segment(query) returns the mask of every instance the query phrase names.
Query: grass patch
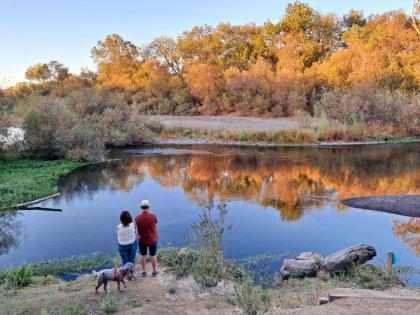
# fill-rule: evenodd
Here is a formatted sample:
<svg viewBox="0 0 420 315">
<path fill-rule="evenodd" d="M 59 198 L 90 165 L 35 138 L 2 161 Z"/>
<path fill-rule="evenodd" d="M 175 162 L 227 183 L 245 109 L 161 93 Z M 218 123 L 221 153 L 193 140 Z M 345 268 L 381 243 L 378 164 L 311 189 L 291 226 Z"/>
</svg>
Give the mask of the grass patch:
<svg viewBox="0 0 420 315">
<path fill-rule="evenodd" d="M 105 297 L 102 301 L 100 306 L 102 311 L 107 314 L 111 314 L 117 312 L 119 308 L 118 302 L 116 298 L 113 296 L 108 294 Z"/>
<path fill-rule="evenodd" d="M 33 282 L 33 277 L 34 275 L 31 266 L 25 265 L 20 267 L 7 270 L 4 275 L 4 279 L 7 286 L 15 288 L 21 288 L 25 287 L 29 285 Z"/>
<path fill-rule="evenodd" d="M 358 287 L 368 289 L 384 290 L 394 285 L 401 284 L 401 281 L 393 274 L 388 277 L 383 270 L 375 266 L 368 264 L 359 266 L 355 266 L 342 273 L 338 274 L 331 278 L 332 281 L 345 282 Z"/>
<path fill-rule="evenodd" d="M 64 160 L 57 160 L 49 161 L 26 159 L 20 160 L 0 160 L 0 209 L 5 209 L 10 208 L 19 204 L 27 202 L 51 195 L 55 193 L 57 184 L 59 177 L 64 175 L 76 168 L 88 164 L 87 162 Z"/>
<path fill-rule="evenodd" d="M 29 274 L 31 275 L 31 280 L 37 280 L 37 282 L 50 282 L 52 281 L 51 277 L 63 275 L 74 272 L 79 272 L 96 268 L 112 264 L 113 259 L 112 257 L 104 256 L 94 253 L 94 254 L 75 256 L 58 259 L 59 258 L 46 261 L 29 264 L 13 268 L 0 272 L 0 283 L 4 283 L 17 284 L 18 287 L 20 283 L 25 283 L 26 280 Z M 42 279 L 38 278 L 42 277 Z"/>
<path fill-rule="evenodd" d="M 172 295 L 176 293 L 176 291 L 177 291 L 175 287 L 172 287 L 168 289 L 168 293 Z"/>
</svg>

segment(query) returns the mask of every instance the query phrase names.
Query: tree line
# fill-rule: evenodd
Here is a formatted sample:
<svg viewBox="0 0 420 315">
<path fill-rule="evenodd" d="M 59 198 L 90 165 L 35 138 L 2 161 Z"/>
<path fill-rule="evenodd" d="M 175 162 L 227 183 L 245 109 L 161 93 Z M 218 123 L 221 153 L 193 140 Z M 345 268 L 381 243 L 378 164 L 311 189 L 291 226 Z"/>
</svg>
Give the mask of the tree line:
<svg viewBox="0 0 420 315">
<path fill-rule="evenodd" d="M 137 114 L 220 115 L 229 114 L 247 116 L 278 117 L 301 115 L 319 116 L 345 124 L 368 123 L 377 126 L 385 126 L 393 132 L 400 132 L 405 135 L 420 135 L 420 123 L 420 109 L 418 92 L 420 83 L 420 35 L 415 31 L 416 19 L 401 11 L 389 12 L 365 17 L 362 12 L 353 10 L 341 17 L 331 14 L 321 14 L 305 3 L 295 1 L 288 4 L 282 18 L 277 22 L 268 21 L 262 25 L 253 24 L 237 25 L 222 23 L 216 26 L 196 26 L 174 38 L 162 36 L 145 45 L 138 45 L 116 34 L 112 34 L 101 40 L 92 48 L 91 55 L 97 66 L 96 72 L 84 69 L 78 74 L 71 74 L 67 67 L 57 61 L 37 64 L 28 68 L 25 74 L 30 83 L 19 83 L 12 87 L 0 91 L 0 107 L 11 117 L 22 117 L 21 112 L 26 112 L 25 106 L 39 103 L 41 99 L 74 99 L 74 94 L 90 94 L 83 99 L 91 99 L 102 93 L 113 93 L 124 105 Z M 93 106 L 81 110 L 92 114 L 97 109 Z"/>
</svg>

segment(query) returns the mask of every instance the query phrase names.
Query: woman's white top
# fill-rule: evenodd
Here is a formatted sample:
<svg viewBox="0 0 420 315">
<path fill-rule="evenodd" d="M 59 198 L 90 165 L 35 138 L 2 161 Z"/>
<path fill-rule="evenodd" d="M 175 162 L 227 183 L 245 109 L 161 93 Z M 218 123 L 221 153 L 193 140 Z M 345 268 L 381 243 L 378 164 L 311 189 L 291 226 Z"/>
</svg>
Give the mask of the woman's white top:
<svg viewBox="0 0 420 315">
<path fill-rule="evenodd" d="M 125 245 L 132 244 L 136 239 L 136 232 L 134 223 L 130 223 L 129 225 L 125 227 L 121 224 L 117 225 L 116 232 L 117 230 L 118 243 L 121 245 Z"/>
</svg>

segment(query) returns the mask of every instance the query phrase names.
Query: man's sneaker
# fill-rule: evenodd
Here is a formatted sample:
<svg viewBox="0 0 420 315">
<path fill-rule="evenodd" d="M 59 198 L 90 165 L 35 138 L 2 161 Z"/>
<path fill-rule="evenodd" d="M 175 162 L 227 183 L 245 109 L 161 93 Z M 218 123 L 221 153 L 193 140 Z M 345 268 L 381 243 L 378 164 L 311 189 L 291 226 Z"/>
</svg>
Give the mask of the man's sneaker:
<svg viewBox="0 0 420 315">
<path fill-rule="evenodd" d="M 152 273 L 152 277 L 153 275 L 154 277 L 158 275 L 159 272 L 156 270 L 155 269 Z"/>
<path fill-rule="evenodd" d="M 142 277 L 146 277 L 146 271 L 142 271 L 141 273 Z"/>
</svg>

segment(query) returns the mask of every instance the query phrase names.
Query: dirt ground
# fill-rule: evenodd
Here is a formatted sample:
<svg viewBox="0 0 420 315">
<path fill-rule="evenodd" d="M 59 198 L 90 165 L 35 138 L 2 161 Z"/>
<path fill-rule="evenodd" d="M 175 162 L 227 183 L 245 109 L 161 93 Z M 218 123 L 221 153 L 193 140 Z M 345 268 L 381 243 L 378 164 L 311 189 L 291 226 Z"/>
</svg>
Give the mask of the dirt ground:
<svg viewBox="0 0 420 315">
<path fill-rule="evenodd" d="M 179 127 L 197 129 L 220 130 L 239 131 L 243 130 L 254 131 L 263 131 L 286 130 L 298 129 L 298 123 L 292 118 L 268 118 L 246 117 L 220 116 L 180 116 L 158 115 L 147 116 L 149 120 L 161 122 L 165 127 L 170 128 Z"/>
<path fill-rule="evenodd" d="M 127 288 L 122 292 L 118 292 L 116 283 L 111 281 L 108 285 L 109 293 L 117 298 L 119 307 L 118 314 L 244 314 L 238 307 L 232 304 L 233 283 L 222 282 L 215 288 L 204 290 L 199 287 L 191 277 L 177 279 L 171 274 L 162 269 L 160 274 L 156 277 L 138 277 L 135 281 L 127 282 Z M 39 284 L 20 290 L 12 290 L 0 287 L 0 314 L 65 314 L 65 310 L 72 306 L 79 305 L 85 314 L 104 314 L 101 310 L 101 304 L 106 295 L 103 290 L 98 294 L 94 293 L 95 281 L 92 276 L 86 275 L 75 281 L 69 282 L 56 281 L 48 284 Z M 313 315 L 330 314 L 420 314 L 420 302 L 397 300 L 386 300 L 351 298 L 343 299 L 321 306 L 316 306 L 319 296 L 323 296 L 334 287 L 327 283 L 319 285 L 319 280 L 311 278 L 310 282 L 317 283 L 316 291 L 311 284 L 307 284 L 299 289 L 285 290 L 273 290 L 271 306 L 264 314 L 309 314 Z M 420 290 L 393 288 L 391 294 L 403 296 L 416 294 L 420 297 Z"/>
</svg>

